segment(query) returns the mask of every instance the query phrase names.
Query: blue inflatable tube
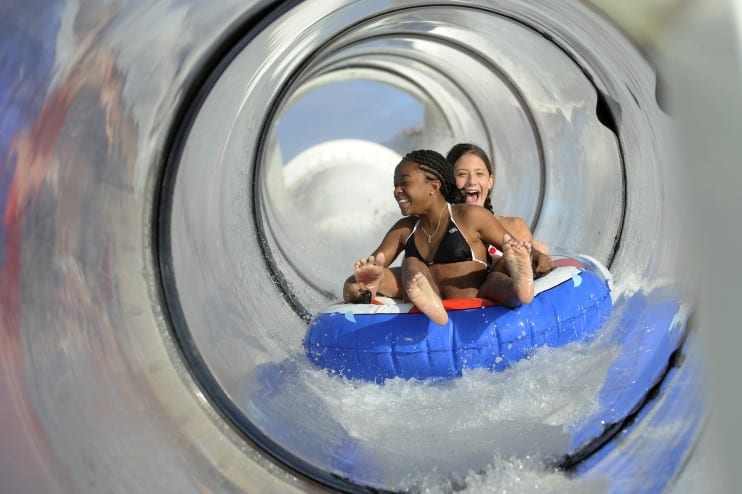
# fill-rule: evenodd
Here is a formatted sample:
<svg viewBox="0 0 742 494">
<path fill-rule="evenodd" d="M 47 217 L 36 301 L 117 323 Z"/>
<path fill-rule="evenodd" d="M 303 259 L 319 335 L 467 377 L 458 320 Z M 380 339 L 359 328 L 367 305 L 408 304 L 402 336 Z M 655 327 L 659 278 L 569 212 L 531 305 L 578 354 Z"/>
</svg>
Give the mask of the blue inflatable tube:
<svg viewBox="0 0 742 494">
<path fill-rule="evenodd" d="M 593 262 L 559 267 L 536 282 L 536 295 L 530 304 L 514 309 L 497 306 L 485 306 L 449 311 L 449 321 L 443 326 L 436 325 L 421 313 L 410 313 L 411 304 L 392 304 L 384 306 L 368 304 L 336 304 L 317 314 L 310 323 L 304 342 L 307 357 L 315 364 L 345 378 L 378 382 L 397 377 L 406 379 L 449 378 L 460 376 L 465 369 L 482 368 L 499 371 L 528 356 L 537 348 L 544 346 L 557 347 L 592 336 L 605 320 L 612 309 L 610 276 L 605 268 Z"/>
</svg>

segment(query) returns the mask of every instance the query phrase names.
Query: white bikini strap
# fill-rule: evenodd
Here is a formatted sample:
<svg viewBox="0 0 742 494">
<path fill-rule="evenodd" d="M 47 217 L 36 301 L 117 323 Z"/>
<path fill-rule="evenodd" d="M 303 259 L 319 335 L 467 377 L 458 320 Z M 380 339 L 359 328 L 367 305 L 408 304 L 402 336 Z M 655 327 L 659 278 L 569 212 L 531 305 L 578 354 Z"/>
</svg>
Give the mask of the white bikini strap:
<svg viewBox="0 0 742 494">
<path fill-rule="evenodd" d="M 408 236 L 405 241 L 405 243 L 413 236 L 417 228 L 420 223 L 420 219 L 419 217 L 413 228 Z"/>
</svg>

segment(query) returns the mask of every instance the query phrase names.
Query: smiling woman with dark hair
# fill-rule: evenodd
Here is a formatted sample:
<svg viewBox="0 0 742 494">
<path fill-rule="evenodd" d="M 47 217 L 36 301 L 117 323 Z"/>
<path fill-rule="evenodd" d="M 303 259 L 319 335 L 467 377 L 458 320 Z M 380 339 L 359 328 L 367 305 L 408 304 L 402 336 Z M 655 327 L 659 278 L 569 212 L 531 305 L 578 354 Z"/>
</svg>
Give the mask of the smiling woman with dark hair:
<svg viewBox="0 0 742 494">
<path fill-rule="evenodd" d="M 453 169 L 456 185 L 463 195 L 466 203 L 482 206 L 494 213 L 490 195 L 494 184 L 494 168 L 488 155 L 481 147 L 471 143 L 457 143 L 447 153 L 447 160 Z M 534 249 L 548 255 L 549 247 L 546 243 L 533 239 L 529 226 L 523 218 L 495 215 L 502 225 L 518 240 L 531 242 Z"/>
</svg>

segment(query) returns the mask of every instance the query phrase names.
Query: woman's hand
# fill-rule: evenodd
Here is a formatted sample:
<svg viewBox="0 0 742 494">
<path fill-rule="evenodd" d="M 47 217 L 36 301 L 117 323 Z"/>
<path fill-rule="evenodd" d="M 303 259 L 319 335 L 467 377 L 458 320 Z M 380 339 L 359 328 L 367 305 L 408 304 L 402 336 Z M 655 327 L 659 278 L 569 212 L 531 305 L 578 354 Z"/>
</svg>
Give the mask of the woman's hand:
<svg viewBox="0 0 742 494">
<path fill-rule="evenodd" d="M 553 266 L 551 258 L 546 254 L 534 248 L 531 250 L 532 266 L 533 273 L 535 279 L 546 274 L 552 270 Z"/>
</svg>

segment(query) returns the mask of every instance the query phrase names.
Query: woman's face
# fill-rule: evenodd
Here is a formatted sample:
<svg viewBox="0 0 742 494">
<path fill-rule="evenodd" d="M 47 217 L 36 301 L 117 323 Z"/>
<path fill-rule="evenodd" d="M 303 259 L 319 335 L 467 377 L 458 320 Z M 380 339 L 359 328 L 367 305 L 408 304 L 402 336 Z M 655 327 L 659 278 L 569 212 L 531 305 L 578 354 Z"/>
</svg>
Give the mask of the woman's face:
<svg viewBox="0 0 742 494">
<path fill-rule="evenodd" d="M 411 214 L 419 214 L 424 211 L 430 206 L 431 199 L 435 193 L 437 181 L 431 181 L 427 180 L 425 175 L 420 169 L 417 163 L 410 161 L 403 161 L 395 168 L 394 181 L 394 196 L 399 205 L 402 216 L 407 216 Z"/>
<path fill-rule="evenodd" d="M 485 201 L 491 190 L 494 184 L 494 178 L 483 161 L 473 153 L 466 153 L 457 160 L 454 165 L 454 174 L 457 188 L 461 190 L 465 197 L 468 204 L 475 204 L 484 207 Z"/>
</svg>

